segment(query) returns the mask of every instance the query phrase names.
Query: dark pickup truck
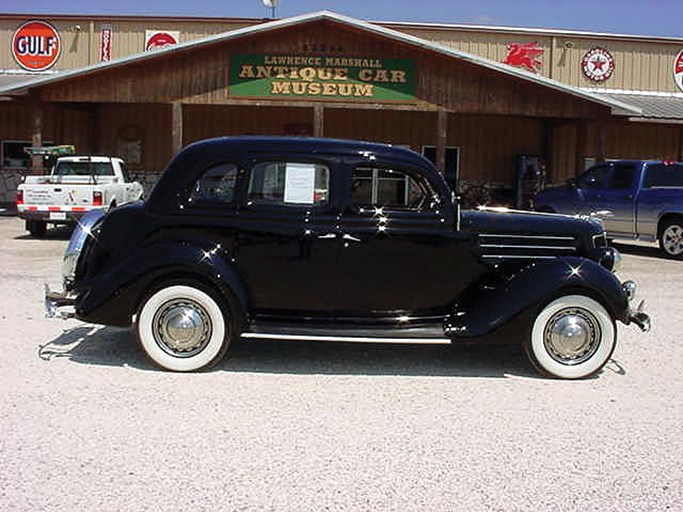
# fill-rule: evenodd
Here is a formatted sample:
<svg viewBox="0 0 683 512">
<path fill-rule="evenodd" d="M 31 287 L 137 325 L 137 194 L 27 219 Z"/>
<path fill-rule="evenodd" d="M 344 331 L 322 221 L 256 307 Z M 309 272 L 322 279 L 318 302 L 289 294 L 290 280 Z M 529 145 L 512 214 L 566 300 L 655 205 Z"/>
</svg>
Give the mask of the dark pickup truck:
<svg viewBox="0 0 683 512">
<path fill-rule="evenodd" d="M 535 202 L 536 211 L 592 215 L 603 219 L 609 238 L 637 240 L 652 242 L 658 240 L 661 249 L 668 257 L 683 259 L 683 163 L 662 161 L 621 160 L 605 162 L 592 167 L 563 186 L 547 189 L 536 195 Z"/>
<path fill-rule="evenodd" d="M 106 214 L 89 213 L 80 223 L 68 245 L 63 266 L 64 292 L 45 294 L 49 313 L 96 323 L 125 326 L 135 323 L 140 345 L 155 364 L 173 371 L 195 371 L 218 362 L 234 339 L 260 339 L 410 343 L 513 342 L 522 344 L 533 364 L 545 375 L 574 380 L 599 372 L 616 346 L 616 321 L 649 329 L 649 316 L 632 305 L 637 286 L 631 280 L 622 284 L 615 275 L 621 257 L 608 243 L 600 220 L 512 211 L 461 211 L 441 175 L 428 160 L 409 150 L 375 143 L 307 138 L 228 137 L 203 141 L 189 146 L 173 159 L 146 201 L 125 205 Z"/>
</svg>

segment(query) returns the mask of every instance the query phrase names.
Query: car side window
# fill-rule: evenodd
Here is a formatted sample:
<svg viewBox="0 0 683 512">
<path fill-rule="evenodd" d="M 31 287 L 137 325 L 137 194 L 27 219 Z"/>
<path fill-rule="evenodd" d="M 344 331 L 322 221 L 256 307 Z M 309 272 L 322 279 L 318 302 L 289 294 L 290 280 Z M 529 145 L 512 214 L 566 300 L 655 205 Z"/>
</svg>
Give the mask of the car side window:
<svg viewBox="0 0 683 512">
<path fill-rule="evenodd" d="M 275 161 L 257 163 L 252 169 L 249 179 L 248 194 L 248 201 L 257 204 L 271 204 L 289 206 L 310 205 L 314 206 L 327 205 L 329 200 L 330 169 L 325 165 L 314 163 Z"/>
<path fill-rule="evenodd" d="M 677 164 L 655 164 L 647 166 L 644 187 L 644 188 L 661 187 L 683 187 L 683 165 Z"/>
<path fill-rule="evenodd" d="M 400 170 L 366 167 L 358 167 L 353 172 L 351 184 L 351 200 L 353 205 L 360 206 L 388 207 L 416 211 L 422 211 L 431 209 L 435 195 L 432 189 L 426 180 Z"/>
<path fill-rule="evenodd" d="M 610 175 L 610 166 L 601 166 L 599 167 L 594 167 L 586 171 L 578 178 L 577 183 L 579 188 L 590 189 L 604 189 L 608 188 L 608 183 Z"/>
<path fill-rule="evenodd" d="M 613 170 L 610 188 L 618 190 L 631 189 L 633 185 L 634 173 L 634 168 L 630 165 L 614 165 Z"/>
<path fill-rule="evenodd" d="M 189 199 L 189 203 L 203 203 L 224 204 L 233 202 L 235 195 L 235 191 L 238 169 L 234 164 L 223 163 L 208 168 L 200 177 L 195 184 Z"/>
</svg>

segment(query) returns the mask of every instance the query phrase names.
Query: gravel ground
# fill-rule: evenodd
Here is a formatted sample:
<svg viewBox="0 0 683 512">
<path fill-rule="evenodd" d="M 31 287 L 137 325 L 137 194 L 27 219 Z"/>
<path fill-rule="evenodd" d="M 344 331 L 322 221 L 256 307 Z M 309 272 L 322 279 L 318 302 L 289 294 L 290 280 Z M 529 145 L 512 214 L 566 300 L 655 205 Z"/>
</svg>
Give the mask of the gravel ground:
<svg viewBox="0 0 683 512">
<path fill-rule="evenodd" d="M 58 284 L 61 259 L 68 235 L 64 230 L 50 232 L 44 241 L 27 237 L 18 218 L 0 217 L 0 303 L 3 356 L 0 361 L 3 390 L 0 396 L 0 510 L 219 510 L 518 511 L 648 511 L 683 510 L 683 351 L 680 308 L 683 295 L 683 262 L 664 260 L 649 246 L 619 246 L 625 254 L 621 278 L 636 278 L 654 321 L 651 333 L 642 335 L 637 328 L 620 326 L 620 342 L 606 370 L 596 378 L 572 383 L 539 378 L 516 348 L 421 347 L 269 342 L 243 342 L 212 372 L 186 375 L 156 371 L 140 352 L 131 331 L 42 318 L 42 283 Z"/>
</svg>

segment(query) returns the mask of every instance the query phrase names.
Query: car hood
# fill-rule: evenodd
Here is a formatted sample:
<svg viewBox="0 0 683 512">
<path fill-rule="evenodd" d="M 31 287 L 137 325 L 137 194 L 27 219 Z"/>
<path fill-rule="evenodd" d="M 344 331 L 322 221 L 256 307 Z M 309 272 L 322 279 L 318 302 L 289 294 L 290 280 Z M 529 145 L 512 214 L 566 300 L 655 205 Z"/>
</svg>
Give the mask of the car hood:
<svg viewBox="0 0 683 512">
<path fill-rule="evenodd" d="M 600 220 L 592 217 L 584 216 L 573 216 L 512 210 L 504 208 L 487 208 L 478 210 L 466 210 L 461 213 L 461 229 L 481 234 L 530 235 L 570 235 L 580 239 L 589 239 L 596 235 L 604 233 L 604 226 Z"/>
</svg>

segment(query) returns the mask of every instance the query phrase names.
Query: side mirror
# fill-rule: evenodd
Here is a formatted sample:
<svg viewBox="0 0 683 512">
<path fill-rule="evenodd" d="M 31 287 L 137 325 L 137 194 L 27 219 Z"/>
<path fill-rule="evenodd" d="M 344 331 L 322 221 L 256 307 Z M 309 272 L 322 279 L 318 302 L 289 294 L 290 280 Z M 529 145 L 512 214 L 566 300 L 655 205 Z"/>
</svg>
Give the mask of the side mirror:
<svg viewBox="0 0 683 512">
<path fill-rule="evenodd" d="M 578 184 L 576 178 L 571 178 L 567 180 L 567 184 L 570 189 L 574 189 L 574 190 L 578 189 Z"/>
</svg>

